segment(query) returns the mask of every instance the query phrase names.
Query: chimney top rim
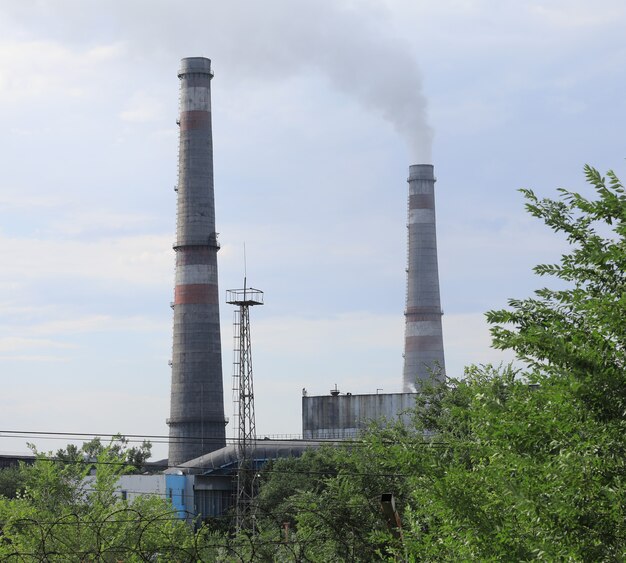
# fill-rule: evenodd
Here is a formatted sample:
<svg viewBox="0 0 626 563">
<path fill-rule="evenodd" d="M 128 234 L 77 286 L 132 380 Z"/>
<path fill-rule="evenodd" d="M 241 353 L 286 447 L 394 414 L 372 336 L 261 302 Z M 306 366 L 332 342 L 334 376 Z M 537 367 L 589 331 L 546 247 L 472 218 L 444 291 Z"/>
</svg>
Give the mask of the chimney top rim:
<svg viewBox="0 0 626 563">
<path fill-rule="evenodd" d="M 187 57 L 182 59 L 181 60 L 180 69 L 178 72 L 179 77 L 185 74 L 192 73 L 212 74 L 211 67 L 211 60 L 205 57 Z"/>
<path fill-rule="evenodd" d="M 434 166 L 431 164 L 415 164 L 409 166 L 409 181 L 414 180 L 420 179 L 431 180 L 435 180 L 434 171 Z"/>
</svg>

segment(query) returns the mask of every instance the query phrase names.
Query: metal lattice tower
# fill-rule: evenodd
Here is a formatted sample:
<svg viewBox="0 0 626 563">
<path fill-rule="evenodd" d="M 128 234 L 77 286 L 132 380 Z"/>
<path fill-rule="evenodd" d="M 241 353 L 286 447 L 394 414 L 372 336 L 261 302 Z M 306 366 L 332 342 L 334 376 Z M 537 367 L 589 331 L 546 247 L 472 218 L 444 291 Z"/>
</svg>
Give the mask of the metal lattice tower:
<svg viewBox="0 0 626 563">
<path fill-rule="evenodd" d="M 244 289 L 227 290 L 227 303 L 239 306 L 234 312 L 234 349 L 233 372 L 233 393 L 236 439 L 238 459 L 236 502 L 236 530 L 247 529 L 254 531 L 254 516 L 253 503 L 256 493 L 256 473 L 254 463 L 254 451 L 256 444 L 256 435 L 250 331 L 249 308 L 256 305 L 263 305 L 263 292 L 257 289 L 246 287 L 246 282 L 244 277 Z"/>
</svg>

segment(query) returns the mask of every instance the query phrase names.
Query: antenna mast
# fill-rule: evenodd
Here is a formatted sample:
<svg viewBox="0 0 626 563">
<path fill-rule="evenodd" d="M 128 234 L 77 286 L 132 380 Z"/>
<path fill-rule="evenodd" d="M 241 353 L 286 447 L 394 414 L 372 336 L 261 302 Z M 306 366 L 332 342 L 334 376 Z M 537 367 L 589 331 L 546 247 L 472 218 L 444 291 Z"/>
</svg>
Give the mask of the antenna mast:
<svg viewBox="0 0 626 563">
<path fill-rule="evenodd" d="M 227 290 L 226 302 L 238 307 L 234 312 L 234 324 L 233 393 L 238 464 L 236 502 L 236 530 L 249 529 L 254 533 L 255 524 L 253 502 L 256 495 L 256 469 L 254 461 L 254 452 L 256 445 L 256 435 L 254 401 L 249 312 L 249 307 L 263 304 L 264 295 L 261 290 L 247 287 L 247 281 L 244 276 L 244 289 Z"/>
</svg>

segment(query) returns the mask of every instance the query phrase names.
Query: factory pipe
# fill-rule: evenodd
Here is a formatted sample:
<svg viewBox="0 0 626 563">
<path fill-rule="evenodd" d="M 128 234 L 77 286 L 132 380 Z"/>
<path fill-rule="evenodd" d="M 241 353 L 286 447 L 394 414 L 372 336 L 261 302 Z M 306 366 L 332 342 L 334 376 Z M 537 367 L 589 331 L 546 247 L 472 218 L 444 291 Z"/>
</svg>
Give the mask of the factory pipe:
<svg viewBox="0 0 626 563">
<path fill-rule="evenodd" d="M 433 166 L 429 164 L 410 165 L 408 182 L 409 186 L 408 211 L 408 252 L 407 285 L 405 320 L 405 342 L 403 384 L 404 392 L 419 391 L 421 383 L 431 378 L 440 379 L 444 377 L 445 371 L 442 326 L 437 254 L 434 187 L 435 181 Z"/>
<path fill-rule="evenodd" d="M 169 450 L 169 466 L 175 466 L 225 446 L 225 425 L 218 295 L 217 252 L 219 248 L 215 226 L 211 113 L 211 61 L 205 57 L 182 58 L 180 71 L 179 164 L 177 191 L 177 235 L 174 247 L 176 254 L 176 280 L 175 285 L 170 419 L 168 419 L 170 439 Z"/>
</svg>

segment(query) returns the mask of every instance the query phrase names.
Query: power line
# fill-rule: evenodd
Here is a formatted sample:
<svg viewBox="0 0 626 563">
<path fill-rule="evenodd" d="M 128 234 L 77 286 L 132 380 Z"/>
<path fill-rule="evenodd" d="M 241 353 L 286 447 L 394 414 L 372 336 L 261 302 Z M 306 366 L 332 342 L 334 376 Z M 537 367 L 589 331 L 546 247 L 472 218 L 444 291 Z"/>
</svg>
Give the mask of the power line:
<svg viewBox="0 0 626 563">
<path fill-rule="evenodd" d="M 119 439 L 127 443 L 142 443 L 147 440 L 153 443 L 167 443 L 198 442 L 202 440 L 206 443 L 223 443 L 223 440 L 190 436 L 172 439 L 165 435 L 151 435 L 108 433 L 66 432 L 11 430 L 0 430 L 0 438 L 24 438 L 57 439 L 64 438 L 72 440 L 79 440 L 90 441 L 96 438 L 100 438 L 113 441 Z M 265 443 L 306 443 L 335 445 L 339 444 L 354 445 L 364 445 L 367 434 L 361 436 L 350 437 L 332 436 L 322 438 L 284 437 L 286 438 L 261 437 L 256 439 L 256 445 L 261 446 Z M 226 438 L 226 444 L 238 445 L 241 441 L 237 438 Z M 383 439 L 380 443 L 387 444 L 405 443 L 401 440 L 395 440 Z M 422 433 L 416 433 L 414 437 L 424 436 Z"/>
<path fill-rule="evenodd" d="M 331 477 L 340 476 L 391 478 L 406 478 L 411 476 L 410 474 L 389 472 L 366 472 L 348 471 L 336 466 L 324 471 L 288 469 L 282 469 L 273 467 L 253 468 L 247 468 L 245 471 L 266 474 L 318 475 Z M 114 460 L 108 461 L 81 459 L 68 459 L 61 457 L 48 457 L 39 455 L 36 459 L 45 462 L 82 465 L 92 467 L 101 465 L 106 466 L 115 466 L 136 468 L 140 466 L 150 466 L 149 462 L 138 463 L 122 460 Z M 484 447 L 489 445 L 485 442 L 458 441 L 454 443 L 439 441 L 411 442 L 411 448 L 429 449 L 438 448 L 451 448 L 475 446 Z M 368 445 L 363 440 L 355 439 L 353 440 L 307 440 L 303 441 L 321 445 L 344 446 L 349 450 L 354 446 L 364 446 Z M 189 466 L 181 463 L 180 465 L 169 466 L 169 469 L 187 470 L 194 474 L 224 469 L 223 467 L 216 467 L 212 465 L 202 466 Z M 40 432 L 54 436 L 97 436 L 92 434 L 82 433 L 56 432 Z M 383 440 L 381 445 L 398 445 L 405 444 L 403 440 Z M 34 431 L 0 431 L 0 437 L 6 433 L 19 433 L 40 434 Z M 294 456 L 286 456 L 271 460 L 276 461 L 282 459 L 298 459 Z M 106 436 L 114 439 L 120 435 L 116 434 L 105 434 L 98 437 Z M 272 440 L 279 443 L 298 442 L 293 440 Z M 257 440 L 257 446 L 263 446 L 265 440 Z M 137 437 L 148 438 L 152 436 L 132 435 Z M 346 467 L 350 462 L 345 460 L 342 465 Z"/>
<path fill-rule="evenodd" d="M 196 443 L 202 441 L 212 443 L 223 443 L 223 440 L 190 436 L 172 439 L 165 435 L 147 435 L 111 433 L 65 432 L 14 430 L 0 430 L 0 437 L 21 438 L 59 439 L 64 438 L 72 440 L 90 440 L 96 438 L 105 438 L 111 440 L 118 438 L 130 443 L 136 443 L 149 440 L 153 443 L 180 443 L 191 442 Z M 344 438 L 340 436 L 324 438 L 305 438 L 287 435 L 290 437 L 261 437 L 256 440 L 257 444 L 265 442 L 299 442 L 330 443 L 339 441 L 344 442 L 359 442 L 358 438 Z M 226 438 L 226 443 L 239 444 L 239 438 Z"/>
</svg>

